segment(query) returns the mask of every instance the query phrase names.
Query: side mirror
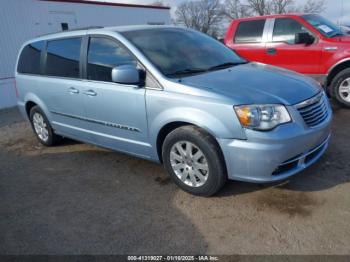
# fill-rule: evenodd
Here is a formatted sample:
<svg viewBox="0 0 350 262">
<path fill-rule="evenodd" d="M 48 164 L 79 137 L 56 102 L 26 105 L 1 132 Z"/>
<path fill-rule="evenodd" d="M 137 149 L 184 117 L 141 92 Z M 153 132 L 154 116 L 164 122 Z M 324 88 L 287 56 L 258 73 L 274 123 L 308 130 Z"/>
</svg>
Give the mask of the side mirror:
<svg viewBox="0 0 350 262">
<path fill-rule="evenodd" d="M 310 45 L 314 43 L 315 39 L 315 37 L 310 34 L 306 32 L 302 32 L 304 33 L 299 33 L 295 34 L 295 44 L 301 44 Z"/>
<path fill-rule="evenodd" d="M 134 65 L 123 65 L 115 67 L 112 70 L 112 75 L 111 77 L 113 82 L 121 84 L 132 85 L 140 85 L 142 81 L 142 75 L 141 70 L 140 70 Z"/>
</svg>

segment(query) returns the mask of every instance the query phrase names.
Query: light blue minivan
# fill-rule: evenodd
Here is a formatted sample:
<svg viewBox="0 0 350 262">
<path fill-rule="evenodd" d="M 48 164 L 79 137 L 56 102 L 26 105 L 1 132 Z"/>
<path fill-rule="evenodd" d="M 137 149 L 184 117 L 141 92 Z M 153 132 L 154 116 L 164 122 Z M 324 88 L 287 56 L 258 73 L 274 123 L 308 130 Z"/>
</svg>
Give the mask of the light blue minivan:
<svg viewBox="0 0 350 262">
<path fill-rule="evenodd" d="M 209 196 L 217 192 L 228 179 L 262 183 L 282 180 L 306 168 L 318 160 L 325 151 L 329 143 L 332 112 L 327 98 L 321 86 L 312 79 L 278 68 L 246 61 L 222 44 L 206 35 L 189 29 L 167 26 L 130 26 L 126 27 L 94 28 L 64 32 L 39 37 L 24 44 L 20 51 L 16 69 L 16 82 L 19 108 L 23 115 L 28 118 L 39 141 L 48 146 L 55 145 L 62 136 L 108 148 L 161 163 L 177 185 L 186 191 L 196 195 Z"/>
</svg>

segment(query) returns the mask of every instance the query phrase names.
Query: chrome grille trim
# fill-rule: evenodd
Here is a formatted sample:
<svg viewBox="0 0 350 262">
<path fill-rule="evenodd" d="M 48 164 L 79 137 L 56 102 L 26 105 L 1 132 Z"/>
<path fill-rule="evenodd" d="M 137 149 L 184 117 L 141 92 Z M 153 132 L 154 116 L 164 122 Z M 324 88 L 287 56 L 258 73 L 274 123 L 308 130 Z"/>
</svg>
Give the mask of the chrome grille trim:
<svg viewBox="0 0 350 262">
<path fill-rule="evenodd" d="M 295 106 L 299 112 L 303 119 L 306 125 L 310 127 L 314 127 L 317 126 L 325 121 L 329 115 L 328 104 L 328 102 L 324 92 L 322 92 L 311 98 L 296 105 Z"/>
<path fill-rule="evenodd" d="M 307 106 L 313 104 L 318 101 L 319 101 L 322 96 L 323 96 L 323 92 L 320 92 L 320 93 L 311 98 L 304 101 L 296 105 L 296 107 L 297 109 L 306 107 Z"/>
</svg>

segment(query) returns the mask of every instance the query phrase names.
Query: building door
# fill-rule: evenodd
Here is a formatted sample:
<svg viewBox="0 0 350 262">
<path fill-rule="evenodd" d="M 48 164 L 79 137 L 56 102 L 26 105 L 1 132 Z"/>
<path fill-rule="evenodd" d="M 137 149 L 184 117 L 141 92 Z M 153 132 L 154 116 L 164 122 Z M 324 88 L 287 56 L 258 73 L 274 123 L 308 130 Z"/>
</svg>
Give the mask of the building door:
<svg viewBox="0 0 350 262">
<path fill-rule="evenodd" d="M 49 11 L 50 17 L 50 21 L 49 25 L 51 29 L 51 32 L 56 32 L 68 30 L 72 29 L 77 28 L 77 21 L 75 12 L 54 11 L 53 11 Z"/>
</svg>

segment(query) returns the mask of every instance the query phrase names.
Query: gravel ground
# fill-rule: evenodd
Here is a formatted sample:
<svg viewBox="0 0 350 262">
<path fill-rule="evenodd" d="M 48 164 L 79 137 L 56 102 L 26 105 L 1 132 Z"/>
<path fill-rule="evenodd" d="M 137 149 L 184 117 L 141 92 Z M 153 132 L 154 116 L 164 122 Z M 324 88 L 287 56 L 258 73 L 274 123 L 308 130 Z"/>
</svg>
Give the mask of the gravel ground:
<svg viewBox="0 0 350 262">
<path fill-rule="evenodd" d="M 16 109 L 0 111 L 0 254 L 201 254 L 205 253 L 216 254 L 350 254 L 350 110 L 334 108 L 333 136 L 330 147 L 322 159 L 315 165 L 281 184 L 259 185 L 230 181 L 217 196 L 210 198 L 194 197 L 178 189 L 159 165 L 115 152 L 68 140 L 58 147 L 48 148 L 41 146 L 35 138 L 27 122 L 23 122 Z"/>
</svg>

